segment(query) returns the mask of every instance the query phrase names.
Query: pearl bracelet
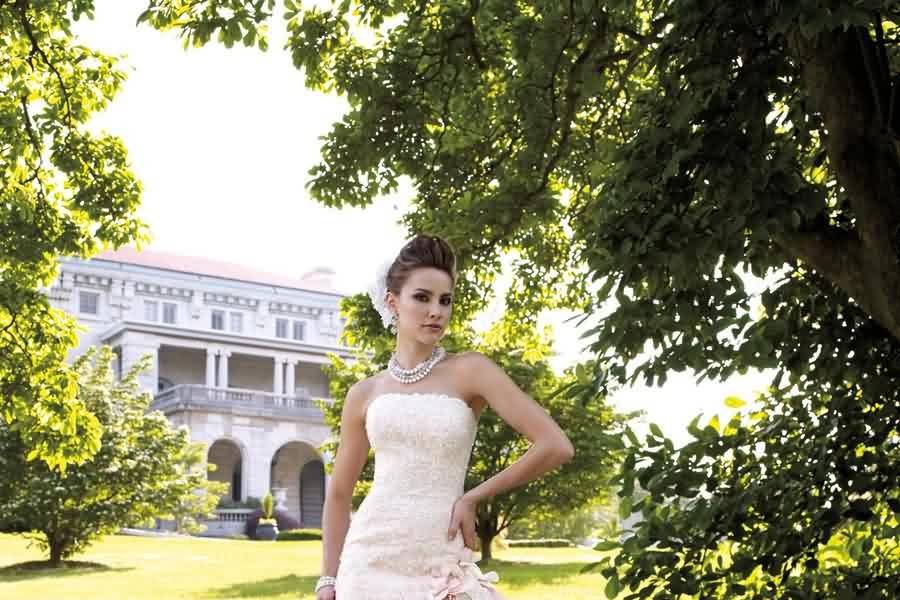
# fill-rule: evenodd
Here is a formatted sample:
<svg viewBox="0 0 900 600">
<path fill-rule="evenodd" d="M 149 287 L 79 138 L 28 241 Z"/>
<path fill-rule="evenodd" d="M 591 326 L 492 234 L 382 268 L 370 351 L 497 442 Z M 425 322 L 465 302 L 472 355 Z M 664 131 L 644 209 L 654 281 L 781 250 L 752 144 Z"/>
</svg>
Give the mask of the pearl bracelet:
<svg viewBox="0 0 900 600">
<path fill-rule="evenodd" d="M 334 586 L 336 582 L 335 577 L 331 576 L 321 576 L 318 580 L 315 588 L 315 592 L 317 592 L 322 588 L 328 586 Z"/>
</svg>

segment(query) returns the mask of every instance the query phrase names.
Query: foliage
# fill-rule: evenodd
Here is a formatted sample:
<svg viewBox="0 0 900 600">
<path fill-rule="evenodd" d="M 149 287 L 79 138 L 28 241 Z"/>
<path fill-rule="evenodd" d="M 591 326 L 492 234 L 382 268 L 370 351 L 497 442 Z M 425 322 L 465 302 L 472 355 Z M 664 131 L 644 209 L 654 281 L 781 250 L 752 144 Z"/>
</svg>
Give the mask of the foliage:
<svg viewBox="0 0 900 600">
<path fill-rule="evenodd" d="M 615 521 L 610 505 L 613 499 L 601 495 L 600 498 L 574 510 L 551 512 L 539 518 L 528 518 L 510 524 L 508 536 L 516 542 L 527 540 L 558 538 L 577 541 L 597 535 L 598 531 L 607 529 L 609 524 Z"/>
<path fill-rule="evenodd" d="M 276 538 L 277 541 L 295 541 L 322 540 L 322 530 L 313 528 L 304 528 L 302 529 L 298 529 L 286 531 L 279 531 L 279 532 Z"/>
<path fill-rule="evenodd" d="M 301 524 L 291 513 L 276 508 L 273 511 L 271 519 L 266 519 L 263 515 L 262 510 L 255 510 L 247 516 L 245 522 L 244 533 L 251 539 L 257 539 L 257 527 L 259 524 L 270 525 L 275 525 L 279 531 L 288 531 L 300 528 Z"/>
<path fill-rule="evenodd" d="M 517 520 L 549 518 L 562 512 L 577 510 L 582 506 L 610 494 L 609 480 L 614 471 L 618 453 L 610 447 L 624 416 L 613 412 L 607 403 L 604 389 L 597 389 L 589 379 L 582 365 L 557 376 L 547 362 L 550 350 L 548 327 L 543 332 L 501 319 L 478 338 L 463 324 L 455 319 L 450 332 L 442 341 L 442 346 L 453 352 L 471 349 L 481 352 L 493 360 L 531 397 L 541 404 L 566 433 L 576 450 L 574 459 L 530 483 L 482 502 L 477 507 L 476 530 L 481 540 L 482 556 L 490 559 L 491 540 Z M 481 414 L 465 484 L 467 490 L 498 473 L 520 458 L 530 447 L 529 441 L 511 427 L 496 413 L 486 408 Z M 364 343 L 380 350 L 370 358 L 361 351 L 355 364 L 348 364 L 334 354 L 325 370 L 331 382 L 331 394 L 336 400 L 333 405 L 323 405 L 326 423 L 335 432 L 333 440 L 323 445 L 323 451 L 335 453 L 340 433 L 340 420 L 347 389 L 356 381 L 385 368 L 389 355 L 389 346 L 383 343 L 384 331 L 382 327 L 381 339 L 368 337 Z M 374 476 L 374 450 L 370 455 L 354 491 L 353 506 L 357 507 L 369 490 Z M 349 336 L 359 336 L 356 322 L 350 317 L 346 329 Z M 579 396 L 568 397 L 563 393 L 569 389 Z M 355 299 L 349 297 L 345 302 L 353 307 Z"/>
<path fill-rule="evenodd" d="M 215 517 L 214 511 L 220 503 L 221 499 L 229 490 L 229 483 L 210 480 L 208 476 L 200 480 L 193 492 L 182 497 L 174 508 L 170 511 L 170 516 L 175 522 L 176 531 L 182 533 L 197 534 L 205 531 L 206 527 L 201 521 Z M 215 464 L 206 462 L 207 446 L 201 442 L 195 442 L 189 444 L 183 451 L 179 460 L 182 472 L 198 472 L 205 465 L 208 473 L 217 469 Z"/>
<path fill-rule="evenodd" d="M 739 413 L 725 424 L 715 417 L 701 427 L 696 418 L 689 428 L 695 439 L 677 450 L 655 425 L 643 444 L 630 432 L 622 476 L 623 517 L 639 512 L 640 518 L 618 556 L 606 558 L 604 572 L 617 594 L 618 580 L 640 590 L 625 598 L 664 598 L 681 593 L 704 598 L 746 599 L 778 596 L 788 590 L 796 598 L 896 598 L 900 592 L 900 497 L 896 484 L 900 472 L 896 422 L 882 421 L 886 407 L 850 389 L 810 401 L 809 395 L 771 393 L 758 399 L 760 406 L 750 414 Z M 846 415 L 858 410 L 862 427 L 847 427 Z M 631 504 L 634 486 L 642 486 L 646 496 Z"/>
<path fill-rule="evenodd" d="M 220 509 L 261 509 L 261 502 L 259 498 L 252 496 L 248 496 L 246 500 L 240 501 L 233 500 L 230 496 L 225 495 L 220 497 L 217 506 Z"/>
<path fill-rule="evenodd" d="M 147 412 L 151 399 L 149 393 L 142 391 L 136 377 L 150 366 L 148 356 L 139 361 L 117 382 L 113 371 L 114 353 L 108 345 L 90 348 L 75 361 L 73 368 L 78 378 L 78 400 L 96 417 L 102 428 L 100 448 L 90 461 L 69 468 L 64 474 L 47 466 L 44 462 L 27 460 L 29 449 L 10 426 L 0 424 L 0 501 L 0 513 L 6 518 L 23 521 L 35 533 L 31 536 L 43 551 L 48 552 L 53 565 L 83 550 L 102 534 L 113 532 L 124 526 L 142 523 L 185 505 L 185 498 L 204 488 L 206 474 L 190 467 L 193 457 L 186 430 L 173 428 L 159 411 Z"/>
<path fill-rule="evenodd" d="M 345 94 L 351 110 L 327 135 L 309 190 L 326 206 L 365 206 L 409 176 L 419 193 L 405 222 L 411 231 L 436 231 L 450 238 L 463 255 L 459 307 L 468 316 L 486 301 L 503 252 L 517 256 L 506 309 L 520 323 L 533 321 L 544 307 L 570 306 L 603 317 L 585 333 L 598 366 L 587 370 L 591 377 L 662 384 L 671 369 L 719 379 L 754 368 L 777 372 L 756 421 L 730 426 L 728 435 L 705 435 L 680 453 L 659 438 L 649 447 L 628 441 L 635 458 L 623 475 L 647 468 L 648 506 L 674 519 L 673 528 L 687 527 L 690 535 L 656 546 L 672 529 L 648 530 L 623 548 L 620 577 L 610 579 L 608 593 L 627 586 L 639 597 L 671 598 L 680 588 L 749 595 L 752 591 L 720 592 L 714 585 L 754 572 L 773 597 L 885 597 L 893 563 L 874 554 L 892 534 L 891 503 L 895 502 L 900 378 L 900 98 L 900 7 L 888 0 L 719 2 L 676 0 L 439 2 L 345 0 L 326 8 L 285 1 L 289 51 L 311 87 Z M 184 6 L 187 0 L 151 0 L 159 26 L 169 24 L 191 35 L 202 23 L 213 29 L 231 27 L 222 0 L 193 1 L 189 24 L 166 18 L 158 7 Z M 835 569 L 811 558 L 838 533 L 867 541 L 861 562 Z M 781 277 L 757 298 L 745 283 L 747 275 Z M 679 484 L 686 495 L 679 504 L 656 487 L 662 479 Z M 746 558 L 734 567 L 709 548 L 714 541 Z M 350 33 L 368 28 L 372 43 Z M 696 519 L 704 509 L 720 520 Z"/>
<path fill-rule="evenodd" d="M 60 470 L 88 459 L 100 446 L 101 426 L 76 395 L 76 375 L 66 362 L 67 352 L 78 344 L 74 320 L 50 305 L 44 289 L 57 277 L 59 255 L 88 257 L 105 247 L 146 240 L 145 225 L 135 217 L 141 190 L 127 163 L 125 147 L 116 136 L 90 133 L 85 124 L 114 97 L 126 75 L 116 68 L 117 59 L 80 45 L 71 33 L 71 23 L 83 16 L 92 16 L 93 2 L 86 0 L 51 0 L 36 2 L 18 0 L 0 3 L 0 128 L 0 422 L 17 433 L 29 451 L 28 459 L 39 459 Z"/>
<path fill-rule="evenodd" d="M 505 542 L 509 547 L 573 547 L 575 544 L 569 538 L 537 538 L 535 539 L 510 539 Z"/>
<path fill-rule="evenodd" d="M 271 518 L 273 513 L 274 505 L 274 499 L 270 491 L 261 499 L 261 507 L 264 518 Z"/>
</svg>

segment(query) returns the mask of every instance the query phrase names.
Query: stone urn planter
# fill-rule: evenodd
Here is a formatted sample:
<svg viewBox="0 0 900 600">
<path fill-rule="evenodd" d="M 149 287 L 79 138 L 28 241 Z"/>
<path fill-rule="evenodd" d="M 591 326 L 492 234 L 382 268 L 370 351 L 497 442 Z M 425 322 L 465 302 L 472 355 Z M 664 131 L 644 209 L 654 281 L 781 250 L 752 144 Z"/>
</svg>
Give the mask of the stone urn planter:
<svg viewBox="0 0 900 600">
<path fill-rule="evenodd" d="M 275 522 L 270 523 L 263 519 L 261 519 L 256 528 L 256 539 L 266 541 L 276 541 L 279 530 Z"/>
<path fill-rule="evenodd" d="M 273 518 L 274 502 L 272 494 L 268 492 L 261 502 L 262 515 L 256 527 L 256 540 L 275 541 L 278 533 L 277 521 Z"/>
</svg>

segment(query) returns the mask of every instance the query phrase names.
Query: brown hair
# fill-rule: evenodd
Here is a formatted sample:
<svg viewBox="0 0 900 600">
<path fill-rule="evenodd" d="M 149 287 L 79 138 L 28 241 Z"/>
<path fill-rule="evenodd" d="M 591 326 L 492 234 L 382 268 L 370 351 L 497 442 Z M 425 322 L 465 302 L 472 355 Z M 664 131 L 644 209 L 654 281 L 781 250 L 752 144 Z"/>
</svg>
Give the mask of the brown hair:
<svg viewBox="0 0 900 600">
<path fill-rule="evenodd" d="M 441 237 L 424 234 L 420 234 L 411 240 L 402 248 L 389 269 L 386 279 L 386 286 L 393 294 L 398 295 L 413 269 L 424 267 L 432 267 L 442 270 L 450 275 L 452 282 L 456 282 L 456 259 L 454 251 L 448 242 Z"/>
</svg>

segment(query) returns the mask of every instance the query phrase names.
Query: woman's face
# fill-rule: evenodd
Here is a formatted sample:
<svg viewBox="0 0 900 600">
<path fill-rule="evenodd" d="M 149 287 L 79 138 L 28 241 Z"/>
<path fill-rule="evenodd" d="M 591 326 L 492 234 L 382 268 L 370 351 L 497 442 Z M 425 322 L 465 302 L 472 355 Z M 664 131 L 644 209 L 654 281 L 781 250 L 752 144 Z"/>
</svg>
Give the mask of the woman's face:
<svg viewBox="0 0 900 600">
<path fill-rule="evenodd" d="M 450 275 L 443 270 L 432 267 L 420 267 L 411 271 L 398 296 L 388 293 L 388 304 L 394 314 L 398 314 L 397 325 L 398 335 L 411 336 L 424 344 L 433 344 L 440 340 L 450 319 L 452 308 L 452 281 Z"/>
</svg>

